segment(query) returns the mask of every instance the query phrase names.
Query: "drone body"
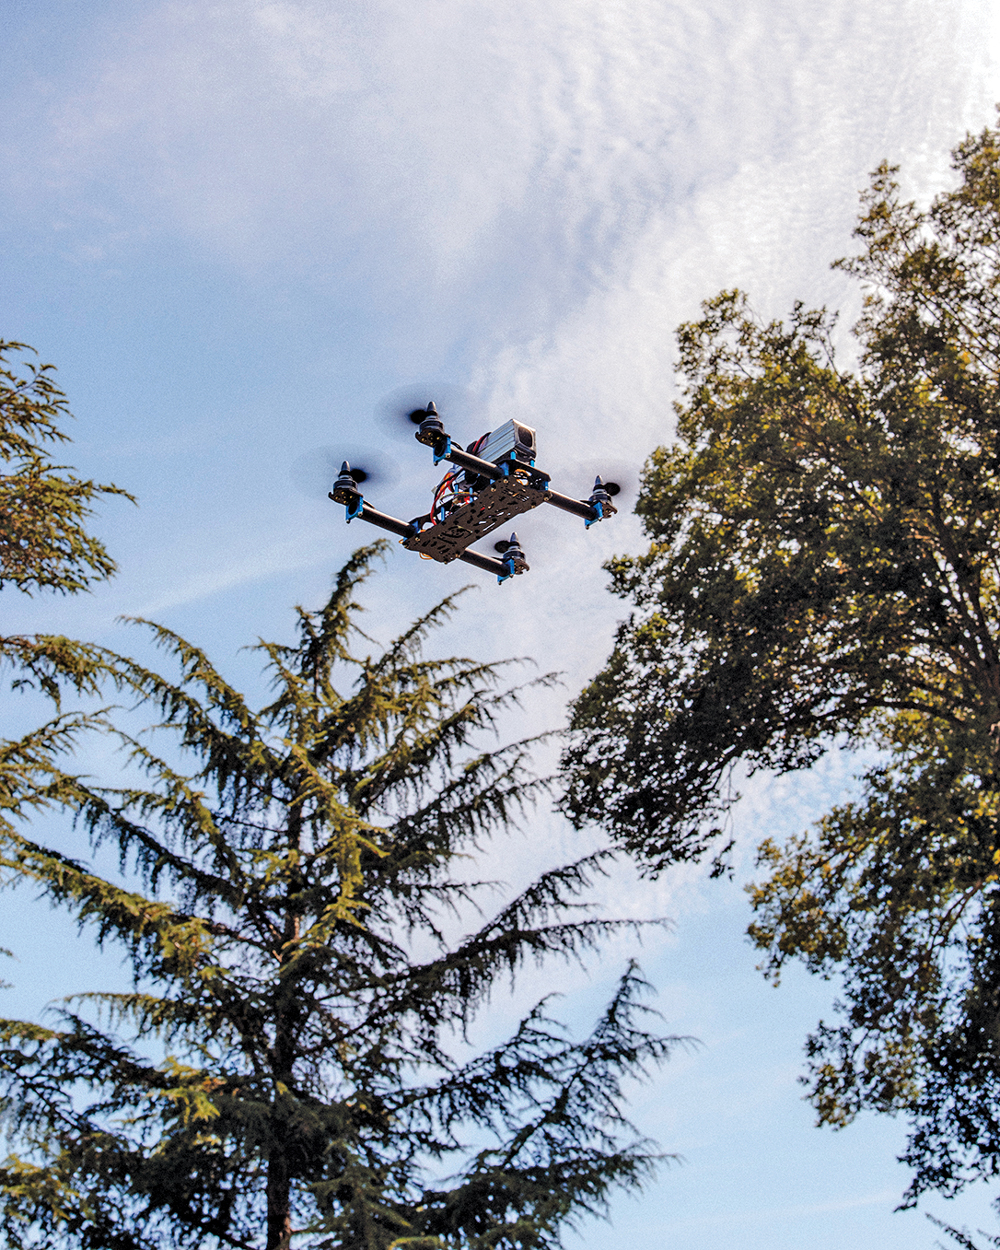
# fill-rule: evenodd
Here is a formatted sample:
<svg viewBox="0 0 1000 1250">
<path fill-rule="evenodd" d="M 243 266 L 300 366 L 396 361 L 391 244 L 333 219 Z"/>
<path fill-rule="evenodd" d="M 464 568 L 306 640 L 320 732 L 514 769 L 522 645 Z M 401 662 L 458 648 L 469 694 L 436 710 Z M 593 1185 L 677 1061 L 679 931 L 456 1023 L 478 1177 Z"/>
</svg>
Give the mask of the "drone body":
<svg viewBox="0 0 1000 1250">
<path fill-rule="evenodd" d="M 364 498 L 358 486 L 365 477 L 345 461 L 329 498 L 346 506 L 348 522 L 358 517 L 401 537 L 403 547 L 444 564 L 457 559 L 496 574 L 500 583 L 529 569 L 516 535 L 494 545 L 500 559 L 469 550 L 471 544 L 544 502 L 583 518 L 588 526 L 617 512 L 610 497 L 619 491 L 614 483 L 603 484 L 598 476 L 589 500 L 580 500 L 551 491 L 549 475 L 535 468 L 535 430 L 513 420 L 473 442 L 466 451 L 447 434 L 433 402 L 408 414 L 411 421 L 419 426 L 414 437 L 433 449 L 435 466 L 443 461 L 455 465 L 437 486 L 430 512 L 407 523 L 375 510 Z"/>
</svg>

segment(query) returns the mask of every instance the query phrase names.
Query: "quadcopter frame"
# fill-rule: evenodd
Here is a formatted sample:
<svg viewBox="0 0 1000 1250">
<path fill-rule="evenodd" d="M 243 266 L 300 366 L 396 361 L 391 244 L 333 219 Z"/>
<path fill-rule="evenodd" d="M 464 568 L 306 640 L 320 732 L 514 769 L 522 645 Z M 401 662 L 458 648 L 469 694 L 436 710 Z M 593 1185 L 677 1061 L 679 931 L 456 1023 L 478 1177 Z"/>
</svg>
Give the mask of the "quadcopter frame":
<svg viewBox="0 0 1000 1250">
<path fill-rule="evenodd" d="M 438 519 L 430 514 L 405 522 L 373 508 L 365 499 L 346 461 L 328 498 L 346 506 L 347 522 L 359 518 L 400 537 L 404 547 L 443 564 L 459 560 L 496 575 L 500 583 L 529 569 L 515 533 L 506 544 L 497 543 L 500 559 L 467 549 L 474 543 L 518 516 L 546 502 L 583 519 L 587 527 L 617 512 L 600 477 L 596 478 L 593 492 L 586 502 L 551 490 L 549 475 L 534 468 L 533 449 L 515 440 L 514 449 L 495 462 L 460 448 L 446 432 L 433 402 L 425 407 L 410 418 L 421 421 L 415 439 L 433 449 L 435 465 L 446 461 L 464 472 L 453 476 L 461 483 L 462 501 Z"/>
</svg>

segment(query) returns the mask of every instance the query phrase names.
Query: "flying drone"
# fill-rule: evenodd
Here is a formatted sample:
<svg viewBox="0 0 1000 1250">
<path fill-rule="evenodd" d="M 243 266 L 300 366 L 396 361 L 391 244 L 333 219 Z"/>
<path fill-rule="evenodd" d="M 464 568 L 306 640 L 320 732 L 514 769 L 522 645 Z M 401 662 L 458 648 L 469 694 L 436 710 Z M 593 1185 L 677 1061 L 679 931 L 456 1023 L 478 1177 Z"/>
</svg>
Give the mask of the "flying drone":
<svg viewBox="0 0 1000 1250">
<path fill-rule="evenodd" d="M 400 537 L 401 545 L 425 558 L 448 564 L 456 559 L 496 575 L 499 583 L 530 570 L 516 533 L 494 544 L 498 558 L 470 550 L 471 544 L 510 522 L 514 517 L 545 503 L 583 519 L 587 527 L 617 513 L 612 498 L 621 488 L 597 477 L 588 500 L 580 500 L 551 490 L 549 475 L 535 468 L 536 430 L 512 419 L 480 437 L 464 449 L 446 431 L 433 401 L 408 413 L 409 420 L 418 426 L 414 438 L 432 449 L 435 466 L 445 461 L 457 467 L 448 471 L 435 490 L 430 512 L 406 522 L 377 510 L 367 502 L 360 488 L 368 474 L 344 461 L 329 498 L 345 506 L 347 523 L 359 518 Z"/>
</svg>

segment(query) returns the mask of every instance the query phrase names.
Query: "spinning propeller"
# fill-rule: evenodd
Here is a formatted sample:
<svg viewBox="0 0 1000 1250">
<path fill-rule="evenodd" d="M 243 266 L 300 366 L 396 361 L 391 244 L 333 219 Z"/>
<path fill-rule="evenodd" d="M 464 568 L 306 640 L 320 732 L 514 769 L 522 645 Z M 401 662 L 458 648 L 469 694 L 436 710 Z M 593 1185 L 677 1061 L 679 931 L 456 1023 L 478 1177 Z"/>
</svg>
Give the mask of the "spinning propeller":
<svg viewBox="0 0 1000 1250">
<path fill-rule="evenodd" d="M 364 483 L 370 487 L 393 487 L 400 479 L 400 471 L 394 461 L 384 453 L 355 445 L 339 444 L 335 446 L 320 446 L 300 455 L 291 466 L 288 475 L 301 492 L 311 498 L 325 500 L 339 474 L 342 463 L 346 460 L 350 463 L 352 476 L 358 485 Z"/>
<path fill-rule="evenodd" d="M 414 430 L 425 418 L 428 402 L 433 402 L 451 430 L 464 439 L 472 440 L 486 431 L 488 421 L 485 406 L 479 398 L 466 388 L 454 384 L 438 382 L 421 382 L 400 387 L 384 396 L 375 406 L 374 413 L 377 424 L 391 434 L 412 439 Z"/>
<path fill-rule="evenodd" d="M 576 463 L 573 468 L 572 476 L 574 480 L 587 485 L 595 482 L 595 474 L 601 478 L 604 490 L 615 500 L 616 507 L 621 511 L 629 511 L 633 505 L 638 492 L 638 476 L 635 464 L 610 458 L 602 457 L 598 460 L 589 460 Z"/>
</svg>

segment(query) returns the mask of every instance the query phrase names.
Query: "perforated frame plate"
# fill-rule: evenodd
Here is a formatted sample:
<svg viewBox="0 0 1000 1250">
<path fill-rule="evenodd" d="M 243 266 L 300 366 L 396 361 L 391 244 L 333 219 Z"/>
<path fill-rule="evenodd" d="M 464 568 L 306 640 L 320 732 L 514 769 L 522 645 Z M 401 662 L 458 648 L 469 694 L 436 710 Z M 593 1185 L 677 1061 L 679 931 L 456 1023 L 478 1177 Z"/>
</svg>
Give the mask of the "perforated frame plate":
<svg viewBox="0 0 1000 1250">
<path fill-rule="evenodd" d="M 455 560 L 474 542 L 504 525 L 515 517 L 535 508 L 547 500 L 546 478 L 534 473 L 527 477 L 517 474 L 499 480 L 481 490 L 470 503 L 460 506 L 444 520 L 403 541 L 403 546 L 445 563 Z"/>
</svg>

